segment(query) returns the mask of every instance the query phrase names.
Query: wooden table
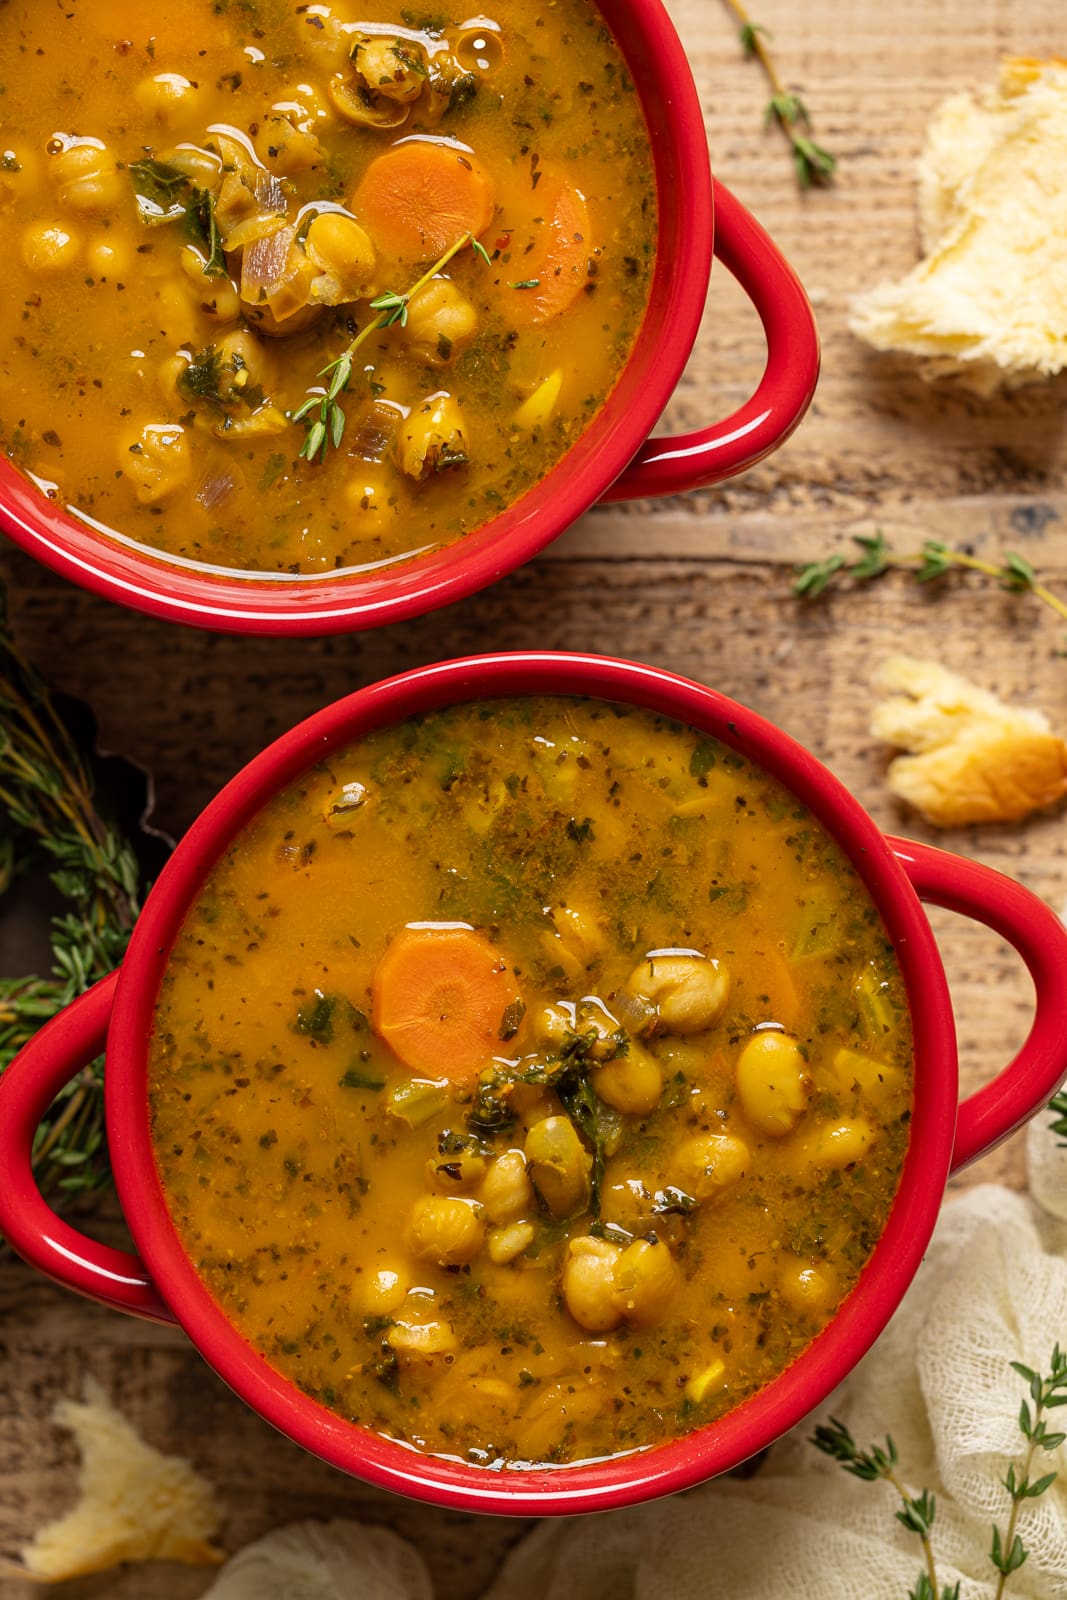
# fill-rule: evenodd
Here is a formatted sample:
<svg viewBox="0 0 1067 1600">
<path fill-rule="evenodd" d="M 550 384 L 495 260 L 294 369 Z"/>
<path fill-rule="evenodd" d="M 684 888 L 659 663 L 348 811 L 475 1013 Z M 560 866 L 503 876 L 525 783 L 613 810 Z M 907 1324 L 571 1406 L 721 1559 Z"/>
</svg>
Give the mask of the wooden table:
<svg viewBox="0 0 1067 1600">
<path fill-rule="evenodd" d="M 12 551 L 1 559 L 20 642 L 53 682 L 96 708 L 102 743 L 140 762 L 156 777 L 156 822 L 177 835 L 222 782 L 273 735 L 333 697 L 405 667 L 490 646 L 586 647 L 666 666 L 723 689 L 777 721 L 828 763 L 884 826 L 926 839 L 931 832 L 887 798 L 884 753 L 867 735 L 870 669 L 892 650 L 931 655 L 1067 726 L 1067 683 L 1056 622 L 1032 600 L 971 579 L 922 590 L 901 574 L 807 607 L 791 595 L 794 566 L 879 527 L 903 550 L 931 536 L 993 554 L 1015 547 L 1060 586 L 1067 577 L 1066 383 L 1062 380 L 990 402 L 922 384 L 907 361 L 872 355 L 846 331 L 849 295 L 879 277 L 903 273 L 917 257 L 913 168 L 929 113 L 947 91 L 991 80 L 1002 53 L 1053 54 L 1062 42 L 1057 0 L 815 0 L 762 0 L 757 19 L 769 26 L 784 76 L 803 91 L 823 141 L 841 162 L 832 189 L 799 194 L 781 137 L 761 124 L 765 87 L 717 0 L 667 0 L 694 63 L 718 174 L 760 216 L 797 268 L 816 306 L 824 344 L 824 375 L 808 420 L 780 452 L 744 479 L 672 502 L 595 511 L 522 572 L 448 611 L 370 635 L 288 643 L 213 637 L 152 622 L 79 593 Z M 55 1398 L 77 1393 L 88 1368 L 153 1443 L 190 1454 L 217 1485 L 227 1508 L 227 1548 L 298 1517 L 348 1515 L 384 1522 L 413 1538 L 432 1567 L 442 1600 L 478 1595 L 521 1526 L 434 1512 L 361 1488 L 280 1439 L 222 1387 L 177 1332 L 133 1322 L 78 1301 L 7 1259 L 0 1266 L 0 1550 L 11 1551 L 71 1499 L 73 1449 L 48 1423 Z M 965 1088 L 978 1086 L 1006 1060 L 1026 1030 L 1030 989 L 1013 955 L 980 927 L 935 914 L 958 1012 Z M 756 317 L 724 272 L 714 279 L 701 340 L 664 424 L 687 428 L 734 408 L 758 378 L 764 351 Z M 1061 813 L 1015 827 L 955 833 L 942 841 L 1014 874 L 1059 908 L 1067 898 L 1067 852 Z M 74 1582 L 64 1600 L 195 1597 L 208 1585 L 203 1572 L 166 1567 Z M 1018 1138 L 957 1180 L 1025 1182 Z M 0 1578 L 2 1600 L 29 1600 L 31 1586 Z"/>
</svg>

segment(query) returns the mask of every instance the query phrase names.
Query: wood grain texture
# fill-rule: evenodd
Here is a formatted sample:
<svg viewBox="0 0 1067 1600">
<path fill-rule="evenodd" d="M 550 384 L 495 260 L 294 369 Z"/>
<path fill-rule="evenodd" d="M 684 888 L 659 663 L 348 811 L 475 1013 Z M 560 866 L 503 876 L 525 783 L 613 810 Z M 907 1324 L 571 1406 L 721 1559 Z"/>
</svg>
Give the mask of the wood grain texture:
<svg viewBox="0 0 1067 1600">
<path fill-rule="evenodd" d="M 812 293 L 824 345 L 823 378 L 809 418 L 782 450 L 742 480 L 677 500 L 594 511 L 525 570 L 448 611 L 366 636 L 290 643 L 211 637 L 128 614 L 71 588 L 10 549 L 0 559 L 20 642 L 56 685 L 95 707 L 102 740 L 155 774 L 157 823 L 178 835 L 221 784 L 269 739 L 330 699 L 405 667 L 486 648 L 544 646 L 630 655 L 714 685 L 777 721 L 830 765 L 884 827 L 924 839 L 934 835 L 885 793 L 886 754 L 867 735 L 870 669 L 890 651 L 932 654 L 1010 699 L 1041 707 L 1067 728 L 1067 683 L 1056 622 L 1032 600 L 967 577 L 922 590 L 902 575 L 804 607 L 790 593 L 794 566 L 878 527 L 902 550 L 933 536 L 992 554 L 1015 547 L 1067 590 L 1067 379 L 986 401 L 922 383 L 907 360 L 871 354 L 847 332 L 848 298 L 880 277 L 905 273 L 917 256 L 913 169 L 929 113 L 945 93 L 991 80 L 1002 53 L 1053 54 L 1062 42 L 1060 0 L 807 0 L 761 0 L 756 17 L 770 28 L 783 75 L 811 106 L 818 138 L 840 158 L 834 187 L 800 195 L 781 136 L 761 122 L 766 89 L 755 65 L 742 59 L 730 18 L 714 0 L 668 0 L 693 62 L 717 173 L 770 229 Z M 0 1550 L 11 1552 L 70 1499 L 72 1450 L 48 1422 L 51 1405 L 92 1371 L 154 1444 L 187 1453 L 217 1483 L 227 1511 L 227 1549 L 297 1516 L 365 1515 L 411 1536 L 429 1561 L 442 1600 L 476 1596 L 520 1527 L 433 1512 L 355 1485 L 277 1437 L 224 1388 L 177 1333 L 127 1321 L 69 1297 L 10 1260 L 0 1261 Z M 933 916 L 958 1010 L 965 1090 L 975 1088 L 1007 1060 L 1027 1028 L 1030 988 L 1013 954 L 984 929 L 940 913 Z M 758 321 L 734 283 L 716 271 L 699 343 L 662 426 L 691 428 L 738 405 L 757 381 L 764 353 Z M 1061 811 L 1017 828 L 980 828 L 936 841 L 1012 873 L 1059 909 L 1067 899 L 1067 840 Z M 209 1580 L 197 1571 L 158 1567 L 74 1583 L 65 1600 L 194 1600 Z M 1017 1139 L 958 1180 L 1026 1180 Z M 0 1577 L 1 1600 L 30 1600 L 31 1586 Z"/>
</svg>

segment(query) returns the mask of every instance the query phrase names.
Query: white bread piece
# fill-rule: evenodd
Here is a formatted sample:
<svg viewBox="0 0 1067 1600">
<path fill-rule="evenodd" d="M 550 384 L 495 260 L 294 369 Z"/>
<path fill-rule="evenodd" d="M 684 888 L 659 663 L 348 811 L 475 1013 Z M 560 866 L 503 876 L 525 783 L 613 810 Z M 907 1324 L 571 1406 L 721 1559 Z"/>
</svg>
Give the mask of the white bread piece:
<svg viewBox="0 0 1067 1600">
<path fill-rule="evenodd" d="M 899 283 L 884 283 L 853 298 L 850 322 L 851 331 L 877 349 L 908 352 L 921 358 L 924 377 L 952 376 L 981 394 L 1050 376 L 1067 366 L 1067 61 L 1009 58 L 1002 63 L 999 83 L 972 96 L 963 92 L 945 101 L 933 114 L 919 166 L 919 214 L 924 259 Z"/>
<path fill-rule="evenodd" d="M 90 1378 L 86 1380 L 84 1401 L 61 1400 L 53 1412 L 55 1423 L 73 1432 L 81 1455 L 78 1503 L 63 1516 L 40 1529 L 31 1545 L 21 1551 L 26 1575 L 52 1582 L 102 1571 L 124 1562 L 164 1560 L 196 1565 L 217 1565 L 225 1554 L 209 1542 L 222 1523 L 216 1491 L 184 1458 L 165 1455 L 142 1440 L 124 1416 L 109 1404 L 100 1385 Z"/>
<path fill-rule="evenodd" d="M 934 826 L 956 826 L 989 821 L 1017 821 L 1067 795 L 1067 744 L 1051 732 L 1048 720 L 1041 712 L 1012 707 L 935 662 L 895 656 L 884 663 L 876 675 L 874 688 L 886 696 L 872 710 L 871 729 L 873 736 L 911 752 L 892 760 L 886 776 L 891 792 L 916 808 Z"/>
</svg>

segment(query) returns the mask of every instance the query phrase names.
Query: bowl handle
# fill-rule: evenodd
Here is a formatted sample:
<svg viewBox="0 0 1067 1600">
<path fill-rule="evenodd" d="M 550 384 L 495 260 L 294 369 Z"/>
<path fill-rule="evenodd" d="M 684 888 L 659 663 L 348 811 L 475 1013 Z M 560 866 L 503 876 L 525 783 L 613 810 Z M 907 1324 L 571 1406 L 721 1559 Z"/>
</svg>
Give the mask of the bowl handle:
<svg viewBox="0 0 1067 1600">
<path fill-rule="evenodd" d="M 785 441 L 800 421 L 812 399 L 820 367 L 819 339 L 811 306 L 796 275 L 762 227 L 729 190 L 714 179 L 715 255 L 741 285 L 754 304 L 764 327 L 768 350 L 766 366 L 755 395 L 729 417 L 707 428 L 680 435 L 650 438 L 601 498 L 604 502 L 677 493 L 710 485 L 749 469 Z"/>
<path fill-rule="evenodd" d="M 991 1082 L 960 1103 L 951 1167 L 954 1173 L 1000 1143 L 1047 1103 L 1067 1074 L 1067 927 L 1034 893 L 1002 874 L 977 863 L 913 841 L 890 839 L 890 844 L 921 899 L 972 918 L 1001 935 L 1018 952 L 1030 972 L 1036 990 L 1036 1010 L 1031 1029 L 1021 1049 Z"/>
<path fill-rule="evenodd" d="M 103 1051 L 118 977 L 114 972 L 79 997 L 35 1034 L 0 1077 L 0 1231 L 16 1251 L 45 1274 L 61 1284 L 109 1306 L 146 1319 L 171 1323 L 176 1319 L 156 1292 L 139 1257 L 90 1240 L 56 1215 L 39 1190 L 33 1170 L 32 1153 L 37 1128 L 59 1090 Z"/>
</svg>

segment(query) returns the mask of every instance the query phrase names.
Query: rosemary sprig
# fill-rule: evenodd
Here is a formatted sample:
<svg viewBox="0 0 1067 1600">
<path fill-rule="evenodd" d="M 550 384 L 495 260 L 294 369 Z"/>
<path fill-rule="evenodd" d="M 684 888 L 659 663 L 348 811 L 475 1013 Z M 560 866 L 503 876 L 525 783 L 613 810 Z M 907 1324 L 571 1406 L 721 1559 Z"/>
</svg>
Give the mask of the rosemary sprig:
<svg viewBox="0 0 1067 1600">
<path fill-rule="evenodd" d="M 892 568 L 912 569 L 917 582 L 924 583 L 942 578 L 953 568 L 977 572 L 997 580 L 1004 589 L 1015 592 L 1029 592 L 1067 622 L 1067 603 L 1039 580 L 1031 564 L 1016 552 L 1006 552 L 1001 562 L 988 561 L 934 540 L 926 540 L 918 551 L 897 552 L 878 530 L 873 536 L 852 536 L 860 552 L 859 558 L 850 561 L 844 552 L 838 551 L 819 561 L 812 562 L 800 569 L 793 586 L 794 593 L 806 599 L 815 599 L 841 579 L 864 581 L 878 578 Z"/>
<path fill-rule="evenodd" d="M 994 1600 L 1001 1600 L 1008 1578 L 1025 1563 L 1028 1553 L 1017 1530 L 1018 1517 L 1023 1504 L 1046 1493 L 1059 1476 L 1054 1470 L 1031 1480 L 1030 1475 L 1037 1450 L 1052 1452 L 1067 1439 L 1067 1432 L 1049 1430 L 1045 1415 L 1049 1409 L 1067 1405 L 1067 1352 L 1061 1351 L 1058 1342 L 1053 1348 L 1048 1376 L 1043 1376 L 1020 1362 L 1011 1362 L 1012 1369 L 1028 1383 L 1031 1404 L 1023 1400 L 1019 1415 L 1019 1428 L 1029 1445 L 1018 1472 L 1015 1463 L 1010 1464 L 1003 1483 L 1011 1498 L 1011 1508 L 1006 1532 L 1002 1535 L 997 1525 L 993 1528 L 990 1558 L 1000 1576 Z"/>
<path fill-rule="evenodd" d="M 769 81 L 772 93 L 765 110 L 765 124 L 777 123 L 790 144 L 798 182 L 802 189 L 830 183 L 836 170 L 836 158 L 812 139 L 810 116 L 802 98 L 785 88 L 766 42 L 771 36 L 766 28 L 752 21 L 741 0 L 723 0 L 739 23 L 739 36 L 744 54 L 757 60 Z"/>
<path fill-rule="evenodd" d="M 1058 1136 L 1062 1147 L 1067 1148 L 1067 1091 L 1061 1091 L 1050 1100 L 1047 1109 L 1054 1114 L 1053 1119 L 1049 1126 L 1050 1131 Z"/>
<path fill-rule="evenodd" d="M 43 1023 L 114 967 L 122 957 L 141 904 L 140 868 L 130 844 L 95 809 L 91 774 L 41 680 L 18 652 L 8 627 L 0 600 L 0 892 L 8 888 L 16 875 L 42 858 L 49 862 L 51 880 L 69 907 L 51 926 L 52 975 L 0 978 L 0 1073 Z M 71 1193 L 98 1188 L 107 1181 L 101 1074 L 95 1063 L 64 1089 L 38 1132 L 33 1158 L 44 1188 Z"/>
<path fill-rule="evenodd" d="M 1002 1600 L 1009 1577 L 1023 1565 L 1029 1556 L 1018 1530 L 1019 1513 L 1025 1502 L 1043 1496 L 1058 1478 L 1055 1471 L 1030 1479 L 1037 1450 L 1052 1452 L 1067 1440 L 1066 1432 L 1051 1430 L 1045 1417 L 1048 1410 L 1067 1404 L 1067 1354 L 1056 1343 L 1051 1354 L 1049 1375 L 1043 1376 L 1022 1363 L 1012 1361 L 1009 1366 L 1029 1384 L 1029 1401 L 1023 1400 L 1017 1423 L 1028 1446 L 1021 1464 L 1010 1463 L 1003 1482 L 1012 1502 L 1006 1531 L 993 1526 L 990 1560 L 1000 1576 L 993 1600 Z M 898 1474 L 899 1454 L 890 1436 L 883 1445 L 860 1451 L 846 1425 L 834 1417 L 828 1424 L 818 1425 L 810 1443 L 839 1462 L 847 1472 L 865 1481 L 885 1480 L 895 1489 L 903 1504 L 895 1517 L 921 1540 L 926 1565 L 909 1595 L 909 1600 L 959 1600 L 960 1582 L 939 1588 L 931 1539 L 937 1500 L 927 1489 L 911 1495 Z"/>
<path fill-rule="evenodd" d="M 340 395 L 348 390 L 352 377 L 354 356 L 363 343 L 374 333 L 398 324 L 402 327 L 407 324 L 409 303 L 459 252 L 468 246 L 488 265 L 491 259 L 485 247 L 468 231 L 460 237 L 406 292 L 386 291 L 369 302 L 371 309 L 380 314 L 360 330 L 341 354 L 318 373 L 318 377 L 328 380 L 325 390 L 308 390 L 308 397 L 299 408 L 290 414 L 290 421 L 304 424 L 307 431 L 299 456 L 311 462 L 318 458 L 325 461 L 331 447 L 339 448 L 347 421 L 339 400 Z"/>
<path fill-rule="evenodd" d="M 959 1583 L 939 1587 L 932 1544 L 930 1537 L 936 1514 L 936 1498 L 925 1488 L 917 1495 L 911 1495 L 896 1471 L 900 1460 L 892 1437 L 887 1436 L 884 1447 L 875 1445 L 866 1451 L 860 1450 L 847 1427 L 839 1419 L 831 1418 L 830 1423 L 818 1425 L 810 1441 L 818 1449 L 838 1461 L 846 1471 L 864 1481 L 882 1480 L 890 1484 L 901 1499 L 902 1507 L 894 1514 L 904 1527 L 919 1536 L 926 1564 L 909 1596 L 909 1600 L 959 1600 Z"/>
</svg>

